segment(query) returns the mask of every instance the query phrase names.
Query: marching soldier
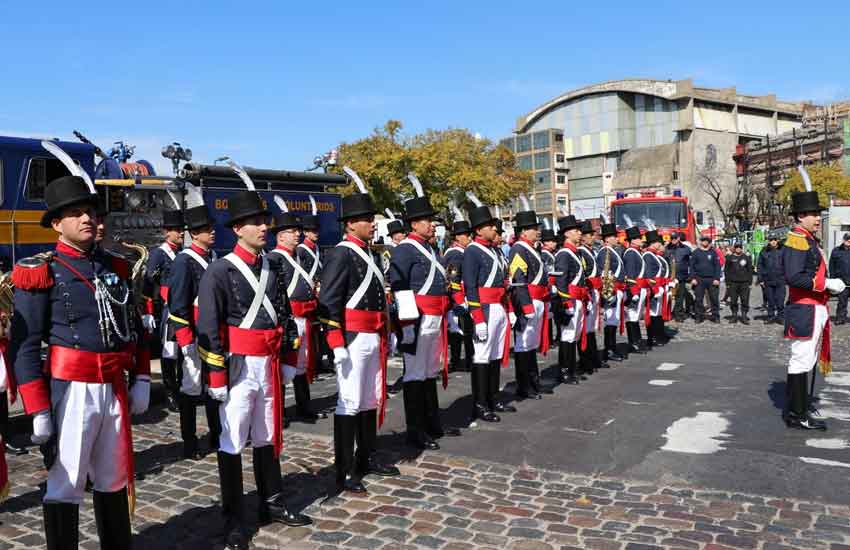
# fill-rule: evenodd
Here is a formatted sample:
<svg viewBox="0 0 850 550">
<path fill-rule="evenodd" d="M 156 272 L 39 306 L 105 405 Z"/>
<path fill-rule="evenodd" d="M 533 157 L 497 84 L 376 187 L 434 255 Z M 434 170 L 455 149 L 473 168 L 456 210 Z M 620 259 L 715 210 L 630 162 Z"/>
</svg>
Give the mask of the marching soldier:
<svg viewBox="0 0 850 550">
<path fill-rule="evenodd" d="M 559 356 L 562 382 L 568 384 L 579 385 L 579 377 L 577 371 L 577 352 L 586 350 L 587 344 L 587 334 L 585 330 L 587 291 L 584 269 L 577 248 L 581 241 L 581 224 L 572 214 L 559 218 L 559 230 L 565 237 L 563 246 L 556 254 L 555 273 L 556 271 L 555 283 L 558 294 L 553 303 L 557 323 L 560 327 L 559 344 L 560 352 Z"/>
<path fill-rule="evenodd" d="M 581 225 L 581 243 L 577 248 L 577 253 L 585 273 L 585 281 L 588 291 L 586 306 L 586 321 L 585 330 L 587 334 L 587 347 L 581 352 L 583 371 L 586 375 L 590 375 L 600 368 L 609 368 L 609 364 L 601 362 L 596 340 L 596 330 L 600 320 L 600 291 L 602 284 L 600 273 L 596 265 L 595 256 L 592 249 L 595 231 L 590 220 L 584 220 Z"/>
<path fill-rule="evenodd" d="M 704 235 L 700 240 L 700 247 L 692 252 L 690 260 L 690 270 L 695 296 L 695 303 L 696 323 L 702 323 L 705 318 L 705 294 L 707 290 L 711 306 L 711 313 L 710 322 L 719 323 L 719 290 L 721 271 L 721 265 L 717 252 L 710 247 L 711 239 Z"/>
<path fill-rule="evenodd" d="M 296 417 L 311 423 L 321 418 L 326 418 L 325 413 L 317 413 L 311 408 L 310 385 L 315 375 L 314 367 L 317 350 L 313 322 L 318 303 L 314 293 L 314 281 L 311 275 L 300 263 L 296 256 L 296 250 L 300 236 L 301 222 L 296 215 L 283 209 L 287 206 L 281 199 L 278 203 L 283 211 L 275 219 L 271 232 L 276 234 L 277 246 L 268 255 L 270 261 L 275 262 L 286 284 L 286 289 L 301 343 L 295 368 L 291 370 L 285 365 L 284 383 L 292 382 L 296 405 Z M 281 197 L 275 197 L 276 202 Z"/>
<path fill-rule="evenodd" d="M 257 490 L 260 525 L 275 521 L 291 526 L 302 526 L 312 523 L 308 517 L 289 510 L 284 500 L 279 456 L 282 446 L 283 401 L 282 382 L 284 367 L 294 368 L 297 357 L 297 332 L 289 322 L 291 313 L 285 287 L 289 283 L 261 251 L 266 243 L 268 213 L 260 196 L 249 185 L 249 190 L 234 194 L 228 201 L 228 219 L 226 223 L 236 234 L 237 242 L 232 252 L 210 265 L 201 280 L 200 293 L 204 298 L 200 303 L 197 326 L 199 356 L 209 370 L 209 395 L 218 402 L 222 427 L 218 456 L 222 508 L 226 521 L 226 548 L 241 550 L 249 545 L 242 512 L 242 466 L 241 455 L 250 435 Z M 241 168 L 233 168 L 242 175 Z"/>
<path fill-rule="evenodd" d="M 377 427 L 382 422 L 386 400 L 386 362 L 388 350 L 388 322 L 383 274 L 376 257 L 369 249 L 369 242 L 374 236 L 376 210 L 359 176 L 346 167 L 346 171 L 356 182 L 360 191 L 343 198 L 340 220 L 345 225 L 346 237 L 327 254 L 322 273 L 319 309 L 328 344 L 333 351 L 337 376 L 338 400 L 334 418 L 334 442 L 336 477 L 336 492 L 366 493 L 362 478 L 371 473 L 383 476 L 396 476 L 400 474 L 397 468 L 379 463 L 372 455 L 376 447 Z M 358 444 L 355 456 L 355 439 Z"/>
<path fill-rule="evenodd" d="M 825 422 L 813 417 L 809 391 L 808 375 L 819 362 L 822 372 L 831 372 L 830 339 L 830 323 L 828 307 L 829 294 L 840 294 L 846 286 L 840 278 L 828 278 L 823 252 L 815 235 L 820 228 L 822 207 L 819 203 L 818 192 L 805 191 L 792 194 L 792 211 L 797 225 L 788 235 L 782 253 L 785 279 L 789 287 L 789 299 L 785 311 L 785 338 L 792 339 L 787 379 L 787 404 L 784 419 L 788 427 L 825 430 Z M 805 169 L 800 168 L 806 183 L 808 179 Z"/>
<path fill-rule="evenodd" d="M 198 344 L 198 322 L 200 287 L 201 280 L 210 263 L 215 259 L 215 252 L 211 249 L 215 242 L 214 222 L 204 204 L 188 209 L 185 213 L 185 223 L 192 240 L 191 246 L 177 253 L 170 269 L 167 297 L 169 313 L 167 331 L 167 338 L 176 342 L 178 347 L 179 383 L 178 403 L 180 414 L 180 427 L 184 458 L 199 460 L 205 455 L 199 448 L 196 432 L 197 422 L 197 406 L 203 403 L 209 428 L 208 441 L 209 450 L 218 450 L 221 427 L 218 403 L 204 392 L 204 376 Z"/>
<path fill-rule="evenodd" d="M 641 250 L 643 245 L 640 230 L 637 226 L 626 228 L 626 239 L 629 245 L 623 253 L 623 263 L 626 286 L 625 298 L 626 328 L 630 353 L 646 353 L 643 346 L 639 322 L 644 313 L 647 296 L 647 289 L 645 275 L 646 266 Z"/>
<path fill-rule="evenodd" d="M 655 346 L 663 346 L 667 343 L 665 334 L 663 317 L 665 313 L 667 302 L 667 287 L 668 281 L 667 264 L 662 255 L 662 238 L 655 229 L 650 229 L 645 233 L 644 238 L 647 248 L 643 255 L 645 264 L 644 276 L 647 281 L 648 303 L 648 314 L 646 318 L 647 342 L 647 348 L 651 350 Z"/>
<path fill-rule="evenodd" d="M 602 279 L 602 285 L 606 285 L 605 276 L 613 279 L 613 294 L 606 299 L 600 297 L 604 318 L 604 356 L 606 361 L 622 361 L 626 358 L 616 349 L 616 336 L 618 328 L 624 322 L 623 315 L 623 307 L 625 284 L 625 271 L 622 259 L 616 249 L 617 241 L 617 232 L 616 225 L 612 223 L 604 223 L 601 227 L 601 233 L 604 243 L 603 247 L 596 253 L 596 269 Z"/>
<path fill-rule="evenodd" d="M 74 175 L 51 181 L 45 192 L 46 209 L 40 226 L 54 229 L 59 236 L 55 251 L 19 261 L 11 275 L 15 288 L 10 356 L 15 358 L 14 370 L 26 414 L 33 415 L 33 441 L 41 445 L 48 471 L 46 490 L 43 500 L 44 527 L 48 549 L 69 549 L 78 547 L 78 507 L 83 498 L 87 476 L 91 479 L 98 535 L 103 548 L 132 548 L 130 518 L 134 501 L 133 455 L 130 414 L 142 414 L 148 409 L 150 385 L 149 359 L 143 346 L 135 346 L 142 336 L 139 315 L 131 305 L 138 297 L 131 296 L 128 262 L 95 248 L 98 196 L 87 174 L 69 159 L 62 161 Z M 47 343 L 47 371 L 41 357 L 43 341 Z M 129 390 L 125 382 L 124 371 L 129 371 Z"/>
<path fill-rule="evenodd" d="M 163 381 L 166 391 L 168 408 L 174 412 L 179 411 L 178 396 L 180 386 L 177 357 L 178 353 L 177 344 L 173 337 L 169 340 L 168 327 L 168 300 L 169 278 L 172 264 L 183 245 L 183 231 L 184 225 L 183 212 L 179 210 L 165 210 L 163 214 L 163 226 L 164 240 L 161 244 L 150 251 L 146 271 L 146 286 L 154 291 L 158 292 L 162 303 L 162 313 L 160 318 L 161 344 L 161 352 L 160 363 Z"/>
<path fill-rule="evenodd" d="M 404 367 L 404 401 L 408 443 L 420 449 L 440 449 L 435 440 L 445 435 L 441 423 L 436 380 L 440 376 L 444 389 L 448 380 L 448 359 L 446 314 L 449 308 L 448 285 L 445 270 L 429 243 L 435 232 L 433 217 L 437 215 L 415 176 L 410 174 L 417 196 L 405 202 L 406 221 L 413 230 L 393 251 L 389 273 L 390 287 L 398 306 L 398 316 L 403 330 L 399 347 L 403 353 Z"/>
<path fill-rule="evenodd" d="M 468 195 L 474 206 L 468 213 L 470 224 L 475 234 L 475 239 L 467 248 L 464 254 L 462 273 L 465 296 L 474 325 L 474 354 L 471 376 L 474 409 L 472 417 L 488 422 L 499 422 L 500 418 L 495 412 L 516 412 L 515 407 L 497 401 L 501 366 L 508 360 L 510 326 L 506 306 L 504 257 L 499 249 L 494 247 L 497 237 L 497 221 L 486 207 L 473 194 Z"/>
<path fill-rule="evenodd" d="M 455 215 L 455 220 L 452 226 L 453 243 L 446 251 L 442 259 L 450 285 L 450 295 L 451 309 L 448 315 L 448 336 L 450 352 L 449 370 L 464 371 L 470 371 L 474 354 L 473 337 L 473 324 L 468 312 L 462 285 L 462 275 L 464 251 L 471 241 L 471 230 L 469 222 L 465 221 L 460 210 L 454 205 Z M 461 347 L 464 353 L 464 362 L 461 364 Z"/>
<path fill-rule="evenodd" d="M 548 278 L 544 259 L 538 251 L 538 244 L 540 223 L 535 212 L 531 209 L 525 196 L 521 194 L 520 199 L 524 210 L 517 213 L 514 220 L 514 225 L 519 237 L 511 249 L 509 260 L 509 269 L 511 296 L 514 311 L 518 313 L 514 331 L 514 353 L 517 389 L 516 396 L 520 399 L 541 399 L 541 389 L 537 356 L 538 350 L 547 351 L 549 345 L 547 320 L 549 295 Z"/>
</svg>

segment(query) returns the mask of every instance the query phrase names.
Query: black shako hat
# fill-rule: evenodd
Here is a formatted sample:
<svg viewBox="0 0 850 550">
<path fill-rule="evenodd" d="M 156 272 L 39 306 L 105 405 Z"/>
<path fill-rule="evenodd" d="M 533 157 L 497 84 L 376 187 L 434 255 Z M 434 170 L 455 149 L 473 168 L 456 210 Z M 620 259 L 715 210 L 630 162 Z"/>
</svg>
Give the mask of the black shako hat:
<svg viewBox="0 0 850 550">
<path fill-rule="evenodd" d="M 417 196 L 404 202 L 405 220 L 409 222 L 421 218 L 437 216 L 438 212 L 432 207 L 428 198 L 424 196 Z"/>
<path fill-rule="evenodd" d="M 584 220 L 581 225 L 581 230 L 582 234 L 591 234 L 595 232 L 591 221 L 589 220 Z"/>
<path fill-rule="evenodd" d="M 392 236 L 398 233 L 404 233 L 405 229 L 403 223 L 397 219 L 392 219 L 387 225 L 388 236 Z"/>
<path fill-rule="evenodd" d="M 341 212 L 339 217 L 339 221 L 345 221 L 354 218 L 365 216 L 374 216 L 377 211 L 369 194 L 361 193 L 353 193 L 353 194 L 343 197 L 341 207 Z"/>
<path fill-rule="evenodd" d="M 617 236 L 617 229 L 615 223 L 605 223 L 601 225 L 600 231 L 603 238 L 610 236 Z"/>
<path fill-rule="evenodd" d="M 821 211 L 825 209 L 820 203 L 818 193 L 815 191 L 805 191 L 791 194 L 792 207 L 790 212 L 793 214 L 797 214 L 807 212 Z"/>
<path fill-rule="evenodd" d="M 304 230 L 320 230 L 320 224 L 318 215 L 309 214 L 305 214 L 300 217 L 301 225 Z"/>
<path fill-rule="evenodd" d="M 491 213 L 489 207 L 481 205 L 483 206 L 477 206 L 468 211 L 469 222 L 471 227 L 475 229 L 488 224 L 495 225 L 496 220 Z"/>
<path fill-rule="evenodd" d="M 452 226 L 451 233 L 454 235 L 458 235 L 467 234 L 471 233 L 471 228 L 470 223 L 464 220 L 455 221 Z"/>
<path fill-rule="evenodd" d="M 64 208 L 81 204 L 89 204 L 100 212 L 99 205 L 99 197 L 96 193 L 92 194 L 84 179 L 78 176 L 63 176 L 50 182 L 45 191 L 46 210 L 41 218 L 40 225 L 45 228 L 49 228 L 53 219 L 58 218 Z"/>
<path fill-rule="evenodd" d="M 228 219 L 225 224 L 229 227 L 232 227 L 242 220 L 258 215 L 269 216 L 270 213 L 259 194 L 255 191 L 246 190 L 234 194 L 228 201 Z"/>
<path fill-rule="evenodd" d="M 566 230 L 577 229 L 581 227 L 580 221 L 576 219 L 574 215 L 568 215 L 558 219 L 558 223 L 559 233 L 563 234 Z"/>
<path fill-rule="evenodd" d="M 531 210 L 529 211 L 521 211 L 517 213 L 514 219 L 514 226 L 516 231 L 520 231 L 524 229 L 536 227 L 540 225 L 540 221 L 538 219 L 535 211 Z"/>
<path fill-rule="evenodd" d="M 187 209 L 184 214 L 186 229 L 191 230 L 199 229 L 206 226 L 210 226 L 214 225 L 214 221 L 210 215 L 206 205 L 201 205 Z"/>
<path fill-rule="evenodd" d="M 644 234 L 644 238 L 647 244 L 652 244 L 656 242 L 662 242 L 662 239 L 657 230 L 649 230 Z"/>
<path fill-rule="evenodd" d="M 636 239 L 641 239 L 641 233 L 639 227 L 634 226 L 626 229 L 625 233 L 626 235 L 626 239 L 629 241 Z"/>
<path fill-rule="evenodd" d="M 185 225 L 183 213 L 181 210 L 164 210 L 162 217 L 162 227 L 168 229 L 182 229 Z"/>
<path fill-rule="evenodd" d="M 541 242 L 548 241 L 556 241 L 557 237 L 555 234 L 554 230 L 550 229 L 544 228 L 541 233 Z"/>
<path fill-rule="evenodd" d="M 286 229 L 303 227 L 301 221 L 297 215 L 291 212 L 282 212 L 274 216 L 273 222 L 270 231 L 275 232 Z"/>
</svg>

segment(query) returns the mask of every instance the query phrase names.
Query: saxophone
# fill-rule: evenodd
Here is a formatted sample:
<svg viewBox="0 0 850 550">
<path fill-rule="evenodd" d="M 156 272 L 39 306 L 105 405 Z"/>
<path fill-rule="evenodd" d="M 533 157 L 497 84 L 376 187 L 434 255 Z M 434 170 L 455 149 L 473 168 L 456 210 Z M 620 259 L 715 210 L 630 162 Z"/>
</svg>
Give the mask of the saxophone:
<svg viewBox="0 0 850 550">
<path fill-rule="evenodd" d="M 606 251 L 606 255 L 601 276 L 601 287 L 600 292 L 602 300 L 606 301 L 615 296 L 615 283 L 616 281 L 610 267 L 611 257 L 614 251 L 606 247 L 602 249 Z"/>
</svg>

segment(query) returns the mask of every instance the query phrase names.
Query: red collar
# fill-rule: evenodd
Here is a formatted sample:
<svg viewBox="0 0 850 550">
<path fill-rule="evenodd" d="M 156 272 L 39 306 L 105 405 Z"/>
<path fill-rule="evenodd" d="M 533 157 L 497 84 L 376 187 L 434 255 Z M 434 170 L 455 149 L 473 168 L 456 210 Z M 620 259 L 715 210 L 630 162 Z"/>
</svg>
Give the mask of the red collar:
<svg viewBox="0 0 850 550">
<path fill-rule="evenodd" d="M 570 242 L 569 241 L 565 241 L 563 247 L 570 250 L 575 253 L 577 250 L 576 246 Z"/>
<path fill-rule="evenodd" d="M 87 253 L 80 250 L 71 246 L 63 241 L 59 240 L 58 239 L 56 247 L 56 252 L 74 258 L 84 258 L 89 257 L 92 253 Z M 95 249 L 92 247 L 92 251 Z"/>
<path fill-rule="evenodd" d="M 173 244 L 169 241 L 165 241 L 165 242 L 172 250 L 173 251 L 177 251 L 179 247 L 179 245 L 175 244 Z"/>
<path fill-rule="evenodd" d="M 533 248 L 535 247 L 536 243 L 527 239 L 520 237 L 519 240 L 524 242 L 531 246 Z"/>
<path fill-rule="evenodd" d="M 407 238 L 414 240 L 424 245 L 428 242 L 416 234 L 412 232 L 407 235 Z"/>
<path fill-rule="evenodd" d="M 259 256 L 247 250 L 237 243 L 234 248 L 233 252 L 241 259 L 250 266 L 255 265 Z"/>
<path fill-rule="evenodd" d="M 639 245 L 629 245 L 629 248 L 636 250 L 639 252 L 641 251 L 639 247 Z"/>
<path fill-rule="evenodd" d="M 277 247 L 276 245 L 276 250 L 280 250 L 285 252 L 291 256 L 294 256 L 294 250 L 282 245 L 278 245 Z"/>
<path fill-rule="evenodd" d="M 314 250 L 316 249 L 316 244 L 311 240 L 309 238 L 305 238 L 303 241 L 303 245 L 304 244 L 311 249 Z"/>
<path fill-rule="evenodd" d="M 362 248 L 366 248 L 366 243 L 352 234 L 347 234 L 345 238 L 347 240 L 353 243 Z"/>
<path fill-rule="evenodd" d="M 810 238 L 815 238 L 814 235 L 807 230 L 803 228 L 803 227 L 799 225 L 795 227 L 795 230 L 800 232 L 804 234 L 806 236 Z"/>
<path fill-rule="evenodd" d="M 475 242 L 486 247 L 492 247 L 492 243 L 480 237 L 475 237 Z"/>
<path fill-rule="evenodd" d="M 193 242 L 190 248 L 198 254 L 202 256 L 203 257 L 209 254 L 209 251 L 199 246 Z"/>
<path fill-rule="evenodd" d="M 465 245 L 462 244 L 458 241 L 453 241 L 452 246 L 453 247 L 457 247 L 463 249 L 465 249 Z"/>
</svg>

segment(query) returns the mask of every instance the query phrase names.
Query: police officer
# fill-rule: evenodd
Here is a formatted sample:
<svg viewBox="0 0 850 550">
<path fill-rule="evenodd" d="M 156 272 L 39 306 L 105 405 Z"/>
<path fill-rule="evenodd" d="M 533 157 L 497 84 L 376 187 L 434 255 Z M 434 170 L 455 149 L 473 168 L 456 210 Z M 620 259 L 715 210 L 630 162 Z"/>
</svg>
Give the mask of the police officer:
<svg viewBox="0 0 850 550">
<path fill-rule="evenodd" d="M 601 235 L 604 241 L 602 248 L 596 253 L 595 261 L 597 271 L 602 279 L 602 284 L 605 284 L 604 277 L 610 277 L 614 280 L 613 294 L 606 299 L 600 295 L 600 300 L 604 323 L 604 355 L 605 361 L 621 361 L 626 358 L 617 350 L 616 339 L 616 333 L 622 322 L 624 293 L 625 287 L 625 272 L 622 258 L 616 249 L 617 243 L 617 232 L 616 225 L 612 223 L 604 223 L 601 227 Z M 607 265 L 608 274 L 604 273 Z"/>
<path fill-rule="evenodd" d="M 311 408 L 310 385 L 315 374 L 316 339 L 313 333 L 313 322 L 318 303 L 314 293 L 314 282 L 309 272 L 305 270 L 297 258 L 296 251 L 301 235 L 301 220 L 293 213 L 285 211 L 275 216 L 273 227 L 269 230 L 276 235 L 277 246 L 268 255 L 269 260 L 275 264 L 286 284 L 286 289 L 301 344 L 298 350 L 297 364 L 292 368 L 284 366 L 284 384 L 292 382 L 296 406 L 296 418 L 311 423 L 321 418 L 326 418 L 325 414 L 316 412 Z"/>
<path fill-rule="evenodd" d="M 435 232 L 434 218 L 437 214 L 416 179 L 412 176 L 417 196 L 405 202 L 406 221 L 412 229 L 406 238 L 399 242 L 392 255 L 389 273 L 390 287 L 398 307 L 398 314 L 402 329 L 402 335 L 399 346 L 403 354 L 404 367 L 403 392 L 408 443 L 420 449 L 436 450 L 440 448 L 435 440 L 445 435 L 441 423 L 436 379 L 441 378 L 444 389 L 448 380 L 448 360 L 446 314 L 449 308 L 449 291 L 445 270 L 430 244 Z"/>
<path fill-rule="evenodd" d="M 784 307 L 786 291 L 784 275 L 784 269 L 782 265 L 782 255 L 778 238 L 772 234 L 768 240 L 768 246 L 761 250 L 758 258 L 757 267 L 758 282 L 764 290 L 767 313 L 765 324 L 774 323 L 781 324 L 784 318 Z"/>
<path fill-rule="evenodd" d="M 596 265 L 595 255 L 593 249 L 595 231 L 590 220 L 583 220 L 581 227 L 581 244 L 576 248 L 585 273 L 585 279 L 588 290 L 586 321 L 587 345 L 585 350 L 581 354 L 584 373 L 590 375 L 600 368 L 609 368 L 607 362 L 601 362 L 596 340 L 596 330 L 599 323 L 601 297 L 600 292 L 602 285 L 601 274 Z"/>
<path fill-rule="evenodd" d="M 645 302 L 648 298 L 647 283 L 645 276 L 646 266 L 642 252 L 643 242 L 639 227 L 635 226 L 626 229 L 626 239 L 629 245 L 622 254 L 625 276 L 626 290 L 624 294 L 626 302 L 625 310 L 626 316 L 625 323 L 629 345 L 629 353 L 644 353 L 646 350 L 642 343 L 641 332 L 639 323 L 645 312 Z"/>
<path fill-rule="evenodd" d="M 563 383 L 575 385 L 580 383 L 577 368 L 577 354 L 579 350 L 584 351 L 587 346 L 587 333 L 585 332 L 587 291 L 584 268 L 578 250 L 581 240 L 581 224 L 572 214 L 559 219 L 559 231 L 565 238 L 563 245 L 556 254 L 555 273 L 555 285 L 557 289 L 557 295 L 552 302 L 556 321 L 560 327 L 559 344 L 560 379 Z"/>
<path fill-rule="evenodd" d="M 94 246 L 98 197 L 87 174 L 72 166 L 77 175 L 65 176 L 51 182 L 45 192 L 46 209 L 40 226 L 54 229 L 59 236 L 54 252 L 25 259 L 16 264 L 12 277 L 15 287 L 10 356 L 15 358 L 14 368 L 26 414 L 33 415 L 33 441 L 41 445 L 48 471 L 46 490 L 42 501 L 47 549 L 70 549 L 78 546 L 78 507 L 83 498 L 87 475 L 91 480 L 98 535 L 103 548 L 131 548 L 130 503 L 133 499 L 133 453 L 129 414 L 141 414 L 148 408 L 150 384 L 149 358 L 144 347 L 135 345 L 142 337 L 139 315 L 128 306 L 136 300 L 130 293 L 128 261 L 107 254 Z M 47 342 L 48 371 L 43 370 L 42 343 Z M 130 371 L 128 391 L 123 372 Z"/>
<path fill-rule="evenodd" d="M 743 246 L 740 242 L 736 242 L 731 253 L 726 256 L 724 265 L 725 279 L 728 290 L 730 301 L 731 316 L 730 323 L 736 323 L 739 319 L 742 324 L 749 324 L 748 312 L 753 273 L 752 257 L 743 251 Z M 741 315 L 738 317 L 738 304 L 740 300 Z"/>
<path fill-rule="evenodd" d="M 377 259 L 367 245 L 374 236 L 376 210 L 359 177 L 354 177 L 361 191 L 343 198 L 340 220 L 345 226 L 346 238 L 327 253 L 322 273 L 319 300 L 319 315 L 325 327 L 326 340 L 333 351 L 337 375 L 338 400 L 334 418 L 334 444 L 336 475 L 336 491 L 367 492 L 361 480 L 369 473 L 385 476 L 399 476 L 398 468 L 381 464 L 371 455 L 375 449 L 378 423 L 382 421 L 386 398 L 386 356 L 388 348 L 386 301 L 383 276 Z M 354 447 L 356 439 L 357 445 L 356 457 Z"/>
<path fill-rule="evenodd" d="M 191 245 L 177 253 L 171 266 L 168 282 L 168 304 L 169 314 L 167 330 L 167 338 L 176 342 L 178 347 L 179 383 L 178 403 L 180 414 L 180 427 L 184 457 L 199 460 L 205 455 L 199 448 L 196 432 L 197 422 L 197 405 L 204 405 L 209 430 L 208 447 L 214 451 L 218 449 L 221 426 L 218 403 L 203 391 L 205 381 L 198 345 L 198 321 L 200 281 L 210 263 L 215 260 L 215 252 L 211 249 L 215 242 L 214 221 L 204 204 L 185 210 L 185 223 L 192 240 Z"/>
<path fill-rule="evenodd" d="M 464 371 L 470 371 L 474 354 L 473 339 L 473 324 L 469 314 L 462 286 L 462 276 L 464 251 L 471 241 L 471 228 L 468 222 L 462 218 L 462 214 L 457 209 L 452 227 L 453 242 L 443 255 L 442 260 L 450 285 L 450 297 L 451 309 L 448 315 L 448 337 L 450 352 L 449 370 Z M 461 350 L 464 354 L 464 359 L 461 363 Z"/>
<path fill-rule="evenodd" d="M 291 315 L 286 289 L 288 283 L 277 268 L 261 252 L 265 246 L 269 213 L 258 193 L 247 189 L 229 197 L 227 226 L 232 229 L 238 240 L 232 252 L 211 264 L 201 279 L 198 321 L 198 354 L 209 371 L 208 394 L 218 402 L 222 426 L 218 456 L 222 508 L 226 522 L 226 548 L 237 550 L 248 548 L 249 540 L 242 511 L 242 454 L 250 435 L 257 488 L 259 524 L 279 522 L 293 527 L 311 524 L 310 518 L 288 509 L 284 499 L 279 455 L 282 447 L 283 401 L 282 382 L 284 367 L 293 368 L 297 360 L 297 329 L 289 323 Z"/>
<path fill-rule="evenodd" d="M 164 210 L 162 222 L 164 240 L 161 244 L 150 251 L 146 269 L 146 287 L 159 295 L 162 306 L 159 326 L 161 331 L 160 338 L 162 344 L 160 361 L 163 383 L 166 390 L 167 404 L 168 408 L 174 412 L 179 411 L 178 396 L 180 386 L 177 357 L 178 351 L 176 341 L 168 338 L 168 318 L 169 312 L 167 304 L 168 300 L 169 278 L 172 264 L 177 254 L 183 246 L 183 231 L 184 225 L 183 212 L 179 210 Z"/>
<path fill-rule="evenodd" d="M 693 298 L 687 284 L 690 279 L 690 258 L 692 250 L 690 246 L 682 241 L 681 234 L 675 231 L 670 234 L 670 241 L 666 248 L 666 258 L 671 267 L 671 271 L 675 268 L 676 280 L 673 289 L 674 298 L 673 319 L 681 323 L 692 313 L 693 305 Z"/>
<path fill-rule="evenodd" d="M 711 313 L 710 320 L 715 323 L 719 323 L 719 289 L 721 273 L 721 267 L 717 252 L 711 248 L 711 240 L 707 235 L 700 238 L 700 247 L 692 252 L 689 266 L 689 270 L 692 278 L 691 282 L 694 289 L 695 297 L 696 323 L 702 323 L 705 319 L 705 295 L 707 291 L 711 306 Z"/>
<path fill-rule="evenodd" d="M 524 209 L 515 215 L 514 225 L 519 237 L 512 247 L 508 261 L 512 304 L 518 318 L 514 327 L 514 355 L 517 387 L 516 396 L 520 399 L 541 399 L 541 389 L 537 354 L 542 346 L 548 348 L 548 304 L 549 298 L 548 275 L 544 260 L 538 250 L 538 244 L 540 223 L 535 212 L 530 208 L 524 195 L 520 197 Z"/>
<path fill-rule="evenodd" d="M 813 417 L 809 394 L 808 373 L 818 364 L 828 373 L 831 369 L 828 302 L 830 294 L 838 294 L 845 290 L 846 284 L 839 278 L 827 278 L 826 263 L 815 234 L 820 228 L 822 207 L 819 203 L 818 192 L 806 191 L 792 194 L 791 212 L 795 218 L 796 226 L 788 235 L 782 250 L 782 256 L 785 278 L 789 287 L 789 298 L 785 313 L 785 338 L 792 338 L 787 380 L 787 406 L 783 416 L 787 427 L 826 430 L 825 422 Z"/>
<path fill-rule="evenodd" d="M 471 373 L 471 382 L 473 397 L 473 417 L 487 422 L 500 422 L 497 412 L 516 412 L 515 407 L 497 401 L 499 386 L 500 368 L 506 358 L 510 327 L 505 297 L 505 273 L 503 256 L 495 244 L 498 237 L 497 228 L 498 220 L 493 217 L 489 209 L 474 198 L 474 206 L 468 213 L 470 224 L 475 234 L 475 239 L 467 248 L 464 254 L 462 272 L 465 297 L 474 326 L 474 355 Z"/>
<path fill-rule="evenodd" d="M 829 275 L 833 278 L 841 278 L 845 285 L 850 284 L 850 233 L 844 233 L 842 244 L 834 248 L 830 255 L 829 264 Z M 838 295 L 838 301 L 835 313 L 835 325 L 845 324 L 847 321 L 846 312 L 847 314 L 848 295 L 850 295 L 850 289 L 847 289 Z"/>
</svg>

